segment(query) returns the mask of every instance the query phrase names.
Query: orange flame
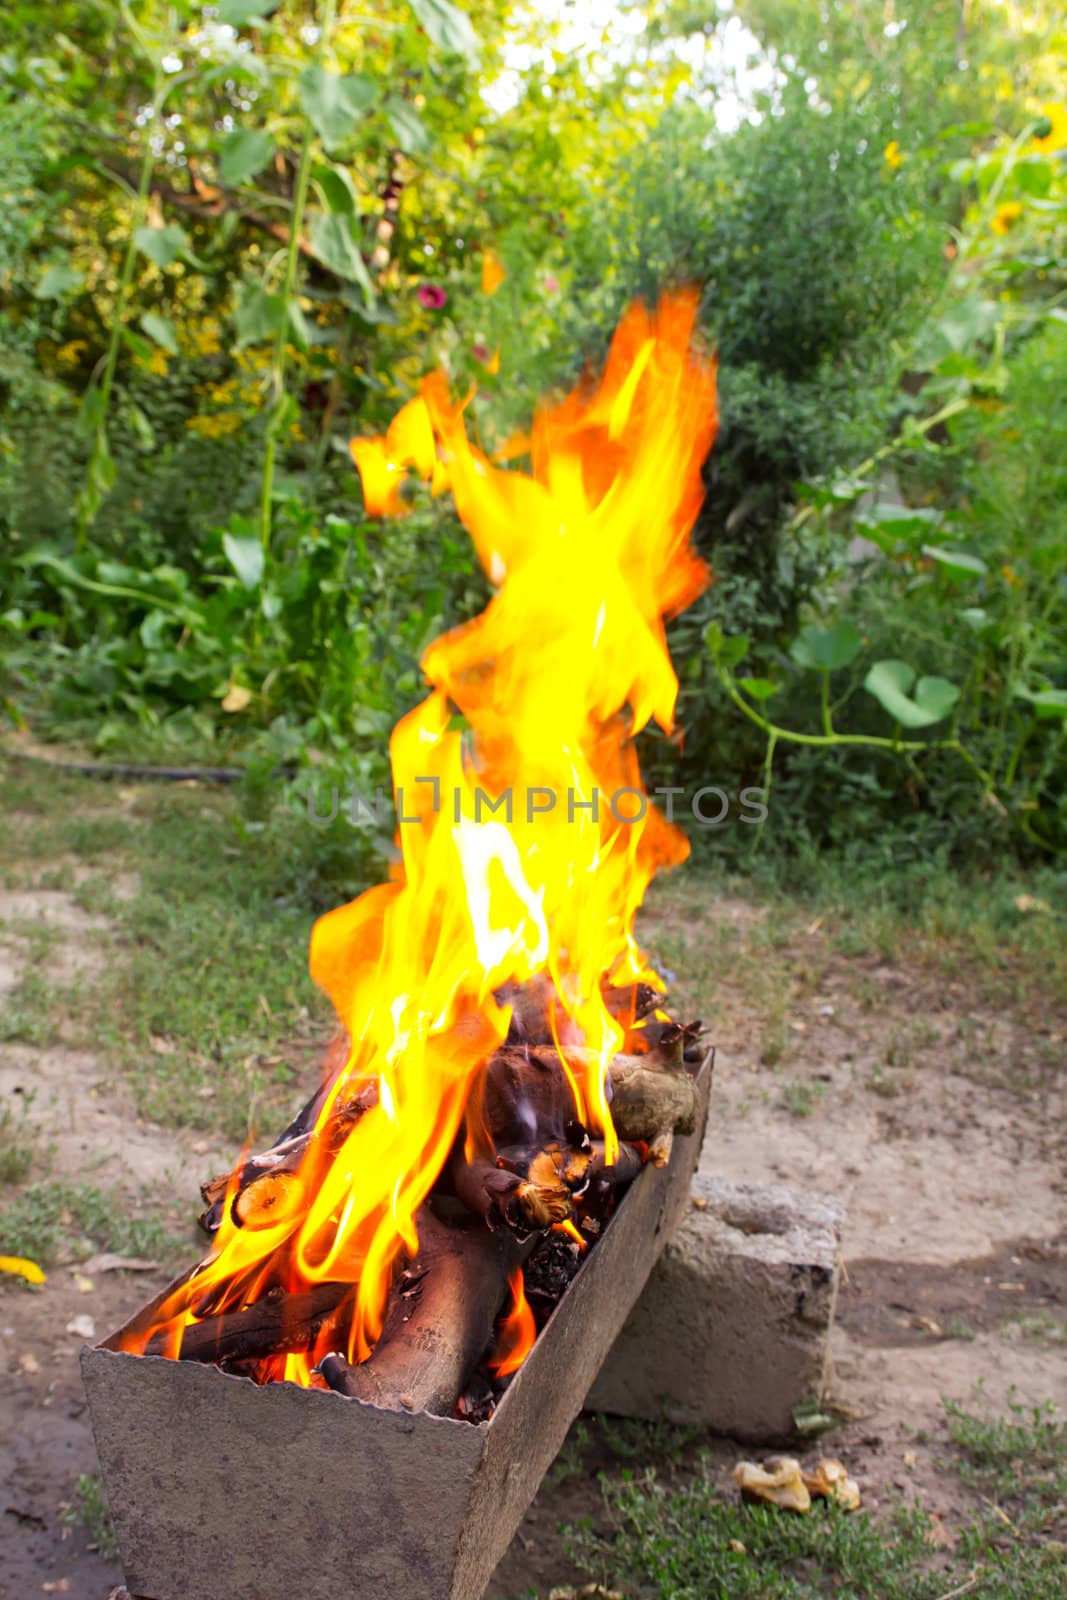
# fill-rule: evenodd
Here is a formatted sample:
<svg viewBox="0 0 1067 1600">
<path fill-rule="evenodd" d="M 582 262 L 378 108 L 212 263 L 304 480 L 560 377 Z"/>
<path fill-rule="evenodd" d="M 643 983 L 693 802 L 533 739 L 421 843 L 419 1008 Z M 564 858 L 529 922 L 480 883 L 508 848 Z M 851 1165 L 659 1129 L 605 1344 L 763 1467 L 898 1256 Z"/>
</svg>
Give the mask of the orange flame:
<svg viewBox="0 0 1067 1600">
<path fill-rule="evenodd" d="M 652 719 L 670 733 L 678 690 L 663 625 L 701 592 L 709 575 L 688 540 L 702 497 L 700 468 L 716 426 L 714 365 L 692 345 L 698 297 L 686 291 L 664 299 L 655 313 L 634 305 L 616 331 L 601 382 L 584 381 L 562 403 L 538 413 L 529 442 L 530 473 L 495 466 L 473 443 L 441 374 L 429 377 L 382 438 L 352 442 L 370 512 L 397 513 L 408 467 L 440 490 L 446 481 L 496 592 L 482 615 L 433 642 L 421 661 L 431 692 L 396 728 L 390 743 L 402 864 L 393 878 L 319 920 L 311 936 L 311 975 L 330 997 L 352 1045 L 323 1102 L 292 1193 L 247 1228 L 235 1225 L 228 1202 L 210 1257 L 127 1347 L 177 1355 L 183 1330 L 201 1313 L 248 1304 L 272 1281 L 297 1290 L 324 1281 L 352 1284 L 349 1357 L 364 1360 L 379 1336 L 397 1257 L 417 1248 L 415 1217 L 461 1131 L 470 1149 L 491 1153 L 487 1132 L 467 1106 L 482 1067 L 507 1034 L 511 1009 L 495 997 L 506 987 L 546 974 L 560 1000 L 553 1024 L 558 1044 L 583 1042 L 595 1063 L 574 1090 L 577 1115 L 613 1151 L 618 1149 L 606 1094 L 606 1069 L 623 1033 L 603 1001 L 601 980 L 652 982 L 632 934 L 635 915 L 654 872 L 685 859 L 688 842 L 647 799 L 632 740 Z M 359 1092 L 369 1104 L 340 1146 L 321 1136 L 335 1108 Z M 268 1375 L 308 1384 L 318 1352 L 275 1359 Z"/>
<path fill-rule="evenodd" d="M 516 1267 L 509 1277 L 511 1308 L 500 1325 L 493 1354 L 488 1363 L 489 1369 L 499 1378 L 513 1374 L 523 1364 L 536 1338 L 536 1328 L 533 1314 L 526 1297 L 522 1267 Z"/>
</svg>

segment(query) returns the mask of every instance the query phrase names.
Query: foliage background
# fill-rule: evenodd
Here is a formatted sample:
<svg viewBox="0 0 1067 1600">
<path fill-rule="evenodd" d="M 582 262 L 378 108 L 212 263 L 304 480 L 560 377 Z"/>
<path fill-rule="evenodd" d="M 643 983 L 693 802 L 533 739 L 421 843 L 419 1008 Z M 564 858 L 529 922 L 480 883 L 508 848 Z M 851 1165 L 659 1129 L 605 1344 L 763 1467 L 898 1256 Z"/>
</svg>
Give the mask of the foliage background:
<svg viewBox="0 0 1067 1600">
<path fill-rule="evenodd" d="M 472 414 L 492 444 L 602 351 L 626 301 L 683 278 L 702 284 L 705 332 L 720 354 L 722 420 L 699 531 L 718 581 L 673 630 L 684 739 L 647 739 L 644 759 L 658 782 L 772 785 L 771 818 L 758 840 L 736 821 L 700 838 L 715 853 L 772 852 L 793 872 L 829 850 L 904 859 L 1054 858 L 1065 846 L 1067 353 L 1065 33 L 1054 7 L 999 4 L 708 5 L 666 0 L 608 8 L 515 8 L 499 0 L 390 0 L 368 15 L 345 3 L 12 4 L 0 19 L 0 687 L 8 722 L 117 756 L 231 762 L 244 769 L 251 812 L 302 805 L 326 786 L 387 787 L 387 731 L 420 693 L 419 654 L 432 635 L 481 605 L 485 583 L 448 508 L 421 499 L 401 522 L 368 521 L 346 441 L 379 428 L 435 362 L 478 393 Z M 341 826 L 329 840 L 344 872 L 361 871 L 383 839 Z"/>
</svg>

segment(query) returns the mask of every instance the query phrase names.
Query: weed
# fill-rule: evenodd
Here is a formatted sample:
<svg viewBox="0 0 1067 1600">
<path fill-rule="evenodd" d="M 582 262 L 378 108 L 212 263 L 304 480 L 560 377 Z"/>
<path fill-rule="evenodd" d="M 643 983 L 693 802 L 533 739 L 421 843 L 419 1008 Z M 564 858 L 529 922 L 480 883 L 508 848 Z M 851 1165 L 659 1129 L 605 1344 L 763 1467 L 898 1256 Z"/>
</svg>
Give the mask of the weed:
<svg viewBox="0 0 1067 1600">
<path fill-rule="evenodd" d="M 781 1104 L 790 1114 L 800 1118 L 812 1116 L 826 1090 L 826 1085 L 820 1082 L 807 1083 L 794 1080 L 782 1084 Z"/>
<path fill-rule="evenodd" d="M 48 1180 L 29 1185 L 0 1209 L 0 1238 L 4 1252 L 46 1263 L 62 1255 L 82 1259 L 97 1249 L 158 1260 L 172 1265 L 188 1250 L 185 1243 L 174 1236 L 156 1216 L 130 1214 L 128 1199 L 118 1190 L 101 1190 L 90 1185 Z"/>
<path fill-rule="evenodd" d="M 75 1481 L 71 1501 L 61 1508 L 61 1520 L 68 1529 L 80 1524 L 86 1529 L 90 1539 L 90 1547 L 106 1558 L 114 1558 L 118 1553 L 118 1543 L 111 1519 L 102 1481 L 97 1475 L 82 1474 Z"/>
<path fill-rule="evenodd" d="M 1063 1559 L 1057 1520 L 1062 1524 L 1067 1476 L 1067 1434 L 1049 1407 L 1014 1408 L 1008 1420 L 981 1418 L 950 1406 L 950 1431 L 965 1481 L 995 1500 L 1001 1515 L 975 1521 L 961 1529 L 956 1550 L 947 1556 L 933 1538 L 934 1526 L 922 1511 L 894 1511 L 877 1521 L 862 1512 L 850 1516 L 831 1506 L 816 1506 L 809 1516 L 790 1516 L 769 1508 L 742 1506 L 716 1489 L 707 1460 L 689 1481 L 668 1485 L 650 1471 L 601 1482 L 614 1529 L 610 1535 L 588 1524 L 569 1532 L 569 1552 L 607 1588 L 639 1592 L 650 1600 L 705 1600 L 714 1593 L 735 1600 L 827 1600 L 830 1595 L 882 1600 L 940 1600 L 949 1594 L 973 1592 L 984 1600 L 1061 1600 Z"/>
<path fill-rule="evenodd" d="M 28 1118 L 34 1097 L 32 1092 L 18 1096 L 17 1111 L 11 1103 L 0 1106 L 0 1184 L 16 1185 L 24 1182 L 45 1153 L 39 1131 Z"/>
</svg>

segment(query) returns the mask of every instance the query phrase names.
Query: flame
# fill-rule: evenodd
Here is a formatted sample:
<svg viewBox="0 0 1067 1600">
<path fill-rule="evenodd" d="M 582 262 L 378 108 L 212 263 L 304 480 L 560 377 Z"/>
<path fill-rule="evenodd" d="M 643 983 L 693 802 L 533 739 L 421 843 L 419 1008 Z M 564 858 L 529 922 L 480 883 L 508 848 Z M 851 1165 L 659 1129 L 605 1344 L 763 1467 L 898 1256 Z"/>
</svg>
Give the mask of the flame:
<svg viewBox="0 0 1067 1600">
<path fill-rule="evenodd" d="M 237 1226 L 231 1213 L 236 1169 L 210 1257 L 125 1347 L 177 1355 L 183 1331 L 201 1312 L 247 1305 L 272 1282 L 296 1290 L 327 1281 L 352 1285 L 346 1325 L 349 1359 L 365 1359 L 379 1336 L 397 1258 L 417 1248 L 416 1216 L 458 1135 L 475 1151 L 492 1153 L 472 1095 L 480 1070 L 507 1034 L 511 1008 L 496 997 L 506 988 L 545 975 L 558 995 L 553 1031 L 591 1047 L 592 1067 L 572 1082 L 577 1117 L 613 1151 L 618 1149 L 606 1093 L 607 1067 L 624 1034 L 602 999 L 602 980 L 652 982 L 632 933 L 634 918 L 653 873 L 686 858 L 688 842 L 647 799 L 632 740 L 652 719 L 671 732 L 678 686 L 666 645 L 665 620 L 690 604 L 709 579 L 688 538 L 702 498 L 700 469 L 716 425 L 714 365 L 693 347 L 697 296 L 688 290 L 665 298 L 654 314 L 636 304 L 620 322 L 599 384 L 587 378 L 562 402 L 537 414 L 528 442 L 530 473 L 499 467 L 476 446 L 441 373 L 428 377 L 382 438 L 352 444 L 370 512 L 400 513 L 408 470 L 450 491 L 496 592 L 482 615 L 431 643 L 421 662 L 431 692 L 395 729 L 390 745 L 402 863 L 392 879 L 320 919 L 311 935 L 310 972 L 331 999 L 351 1044 L 325 1096 L 296 1182 L 268 1190 L 251 1226 Z M 309 1384 L 316 1360 L 339 1341 L 333 1327 L 314 1352 L 275 1358 L 267 1376 Z M 323 1136 L 334 1110 L 358 1093 L 368 1107 L 339 1146 Z"/>
<path fill-rule="evenodd" d="M 522 1268 L 517 1266 L 508 1278 L 511 1307 L 499 1327 L 493 1354 L 488 1363 L 490 1370 L 499 1378 L 513 1374 L 523 1364 L 536 1338 L 536 1328 L 533 1314 L 526 1297 Z"/>
</svg>

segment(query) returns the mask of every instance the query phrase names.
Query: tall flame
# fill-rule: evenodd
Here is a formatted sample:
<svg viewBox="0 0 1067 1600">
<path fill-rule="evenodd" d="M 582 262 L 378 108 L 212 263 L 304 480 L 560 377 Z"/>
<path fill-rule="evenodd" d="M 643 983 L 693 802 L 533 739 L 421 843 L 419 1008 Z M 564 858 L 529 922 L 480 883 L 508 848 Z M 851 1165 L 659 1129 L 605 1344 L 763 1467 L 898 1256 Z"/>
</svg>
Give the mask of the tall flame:
<svg viewBox="0 0 1067 1600">
<path fill-rule="evenodd" d="M 623 1034 L 603 1000 L 601 982 L 652 981 L 634 941 L 634 917 L 655 870 L 684 860 L 688 842 L 647 799 L 631 741 L 652 720 L 671 730 L 677 691 L 663 624 L 697 597 L 709 575 L 688 540 L 702 497 L 700 470 L 716 426 L 715 367 L 693 347 L 697 296 L 685 291 L 665 298 L 654 313 L 634 305 L 617 329 L 599 385 L 587 380 L 559 404 L 538 413 L 529 442 L 530 473 L 499 468 L 474 443 L 440 373 L 427 378 L 382 439 L 353 441 L 369 511 L 398 513 L 408 467 L 450 492 L 496 592 L 481 616 L 434 641 L 422 659 L 431 693 L 396 727 L 390 744 L 402 864 L 392 879 L 320 919 L 311 936 L 311 974 L 329 995 L 352 1044 L 318 1112 L 322 1130 L 334 1108 L 362 1090 L 372 1102 L 338 1149 L 313 1138 L 297 1178 L 255 1228 L 234 1226 L 228 1205 L 209 1260 L 163 1309 L 153 1330 L 173 1355 L 195 1306 L 245 1303 L 283 1260 L 290 1288 L 327 1280 L 353 1284 L 349 1356 L 364 1360 L 378 1337 L 398 1254 L 416 1249 L 416 1214 L 459 1135 L 473 1152 L 492 1153 L 476 1111 L 480 1072 L 507 1034 L 511 1009 L 498 997 L 507 987 L 545 973 L 557 993 L 556 1040 L 592 1046 L 594 1066 L 573 1087 L 578 1119 L 617 1148 L 606 1093 L 607 1066 Z M 276 1359 L 277 1376 L 307 1383 L 315 1353 Z"/>
</svg>

